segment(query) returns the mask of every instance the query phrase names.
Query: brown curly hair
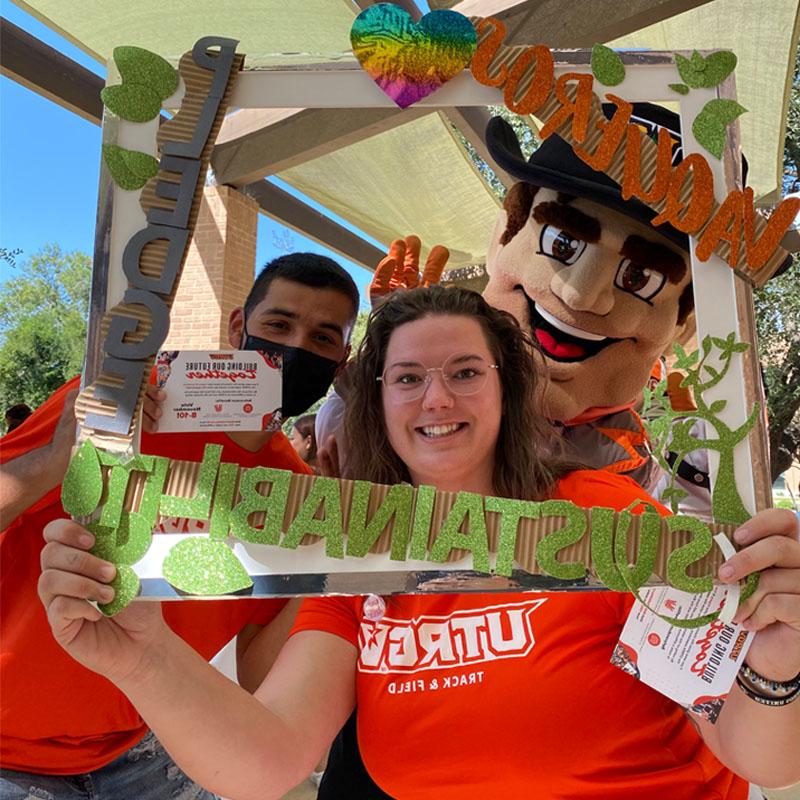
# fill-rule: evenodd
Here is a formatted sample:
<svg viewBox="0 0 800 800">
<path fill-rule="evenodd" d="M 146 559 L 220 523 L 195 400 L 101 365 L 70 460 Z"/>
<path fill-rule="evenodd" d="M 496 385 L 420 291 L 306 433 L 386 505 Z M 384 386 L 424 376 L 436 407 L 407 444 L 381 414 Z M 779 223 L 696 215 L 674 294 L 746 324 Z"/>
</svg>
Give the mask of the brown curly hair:
<svg viewBox="0 0 800 800">
<path fill-rule="evenodd" d="M 553 432 L 539 408 L 544 382 L 535 360 L 538 350 L 522 331 L 513 316 L 490 306 L 479 294 L 462 288 L 434 286 L 393 293 L 370 315 L 365 335 L 352 368 L 352 381 L 345 418 L 345 435 L 348 446 L 348 477 L 386 484 L 410 482 L 409 470 L 390 445 L 385 427 L 381 383 L 376 380 L 383 372 L 390 335 L 401 325 L 434 315 L 464 316 L 475 319 L 481 326 L 493 357 L 498 365 L 502 389 L 501 425 L 495 449 L 493 491 L 500 497 L 539 500 L 549 496 L 557 478 L 573 468 L 548 456 L 555 450 Z"/>
</svg>

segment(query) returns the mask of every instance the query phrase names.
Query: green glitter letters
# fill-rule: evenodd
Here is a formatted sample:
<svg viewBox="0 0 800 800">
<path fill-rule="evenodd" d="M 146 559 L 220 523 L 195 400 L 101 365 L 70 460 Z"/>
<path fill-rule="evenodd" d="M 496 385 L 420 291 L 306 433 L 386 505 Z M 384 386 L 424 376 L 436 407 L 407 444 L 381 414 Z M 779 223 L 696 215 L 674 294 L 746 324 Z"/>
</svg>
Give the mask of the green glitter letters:
<svg viewBox="0 0 800 800">
<path fill-rule="evenodd" d="M 650 580 L 657 560 L 663 524 L 669 532 L 687 531 L 693 538 L 667 555 L 666 582 L 678 589 L 697 593 L 711 590 L 712 576 L 693 577 L 686 574 L 690 565 L 706 556 L 712 548 L 712 532 L 704 522 L 683 515 L 664 520 L 651 510 L 636 518 L 639 530 L 632 564 L 628 564 L 629 537 L 634 518 L 628 510 L 618 514 L 607 508 L 582 509 L 565 500 L 533 502 L 458 492 L 429 549 L 435 507 L 446 498 L 430 486 L 396 485 L 383 492 L 380 503 L 372 499 L 372 483 L 354 482 L 348 508 L 342 508 L 342 484 L 336 479 L 315 477 L 301 502 L 306 477 L 294 482 L 290 472 L 262 467 L 246 469 L 220 461 L 221 447 L 207 445 L 201 464 L 176 466 L 172 481 L 195 486 L 192 498 L 161 494 L 168 484 L 169 459 L 142 455 L 121 463 L 118 457 L 86 443 L 76 454 L 65 481 L 65 507 L 92 518 L 86 526 L 96 534 L 95 554 L 117 565 L 117 598 L 102 611 L 114 614 L 138 594 L 139 581 L 131 567 L 147 553 L 158 514 L 211 521 L 209 534 L 190 534 L 172 547 L 163 562 L 162 575 L 182 593 L 210 596 L 242 591 L 253 585 L 250 577 L 226 541 L 230 533 L 240 540 L 290 549 L 298 548 L 306 535 L 324 538 L 326 558 L 365 557 L 391 525 L 391 558 L 397 562 L 412 559 L 441 565 L 455 549 L 472 553 L 472 570 L 492 574 L 487 521 L 497 533 L 497 551 L 493 574 L 511 576 L 516 556 L 528 568 L 561 580 L 581 581 L 589 568 L 608 589 L 635 593 Z M 565 524 L 536 534 L 535 546 L 518 547 L 520 520 L 564 519 Z M 565 548 L 582 543 L 589 530 L 591 557 L 567 562 L 558 557 Z M 738 345 L 722 339 L 717 345 L 733 352 Z M 140 474 L 135 491 L 129 485 L 134 474 Z M 250 518 L 261 513 L 264 524 Z M 345 543 L 344 519 L 348 520 Z"/>
<path fill-rule="evenodd" d="M 299 512 L 290 525 L 281 543 L 282 547 L 293 549 L 297 547 L 306 534 L 325 537 L 325 552 L 327 557 L 344 558 L 342 515 L 339 482 L 334 478 L 318 477 L 315 481 Z M 324 508 L 324 513 L 322 517 L 317 516 Z"/>
<path fill-rule="evenodd" d="M 543 516 L 557 516 L 566 518 L 567 524 L 563 527 L 547 535 L 539 542 L 536 553 L 538 564 L 543 572 L 559 579 L 568 580 L 577 580 L 586 576 L 586 566 L 580 562 L 565 563 L 559 562 L 556 556 L 561 549 L 579 541 L 585 534 L 587 522 L 585 512 L 573 504 L 563 500 L 550 500 L 541 504 L 541 512 Z"/>
<path fill-rule="evenodd" d="M 288 496 L 291 473 L 264 467 L 256 467 L 245 472 L 241 478 L 239 489 L 242 499 L 230 513 L 231 534 L 244 541 L 261 544 L 278 544 L 283 523 L 284 512 Z M 249 516 L 257 512 L 265 512 L 265 519 L 262 528 L 253 527 L 249 521 Z M 258 485 L 267 482 L 271 485 L 269 495 L 262 495 L 257 489 Z M 214 536 L 220 536 L 219 522 Z"/>
<path fill-rule="evenodd" d="M 452 549 L 463 549 L 471 551 L 473 556 L 473 570 L 489 573 L 488 545 L 482 496 L 467 492 L 458 492 L 455 503 L 444 521 L 428 557 L 433 561 L 441 563 L 446 559 Z"/>
<path fill-rule="evenodd" d="M 347 556 L 364 557 L 393 519 L 393 532 L 391 542 L 391 559 L 405 561 L 413 496 L 413 488 L 407 485 L 396 485 L 391 487 L 386 497 L 367 523 L 366 519 L 371 489 L 371 483 L 363 481 L 356 481 L 350 507 L 350 514 L 348 528 Z"/>
</svg>

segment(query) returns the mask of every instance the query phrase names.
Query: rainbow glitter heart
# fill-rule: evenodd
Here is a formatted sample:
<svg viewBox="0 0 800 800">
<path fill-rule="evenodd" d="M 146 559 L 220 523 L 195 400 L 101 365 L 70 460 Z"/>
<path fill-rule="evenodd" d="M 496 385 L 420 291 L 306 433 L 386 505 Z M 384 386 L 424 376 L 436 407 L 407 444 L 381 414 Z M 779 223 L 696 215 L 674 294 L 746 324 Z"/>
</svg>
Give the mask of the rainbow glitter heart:
<svg viewBox="0 0 800 800">
<path fill-rule="evenodd" d="M 469 63 L 477 44 L 476 31 L 468 19 L 459 13 L 447 10 L 431 11 L 416 24 L 405 10 L 390 3 L 381 3 L 369 7 L 357 16 L 353 24 L 350 36 L 354 53 L 363 68 L 383 91 L 401 108 L 408 107 L 434 92 L 456 75 Z"/>
</svg>

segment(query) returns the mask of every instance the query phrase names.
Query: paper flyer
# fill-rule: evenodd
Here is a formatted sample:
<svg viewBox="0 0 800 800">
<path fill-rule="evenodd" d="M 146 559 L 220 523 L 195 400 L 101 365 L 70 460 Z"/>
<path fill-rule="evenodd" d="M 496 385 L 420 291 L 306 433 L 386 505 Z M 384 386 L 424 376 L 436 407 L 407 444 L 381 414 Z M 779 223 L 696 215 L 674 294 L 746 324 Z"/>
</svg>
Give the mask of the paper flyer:
<svg viewBox="0 0 800 800">
<path fill-rule="evenodd" d="M 162 405 L 163 416 L 159 420 L 159 432 L 225 431 L 259 431 L 265 429 L 273 413 L 281 406 L 282 378 L 280 356 L 249 350 L 230 350 L 226 351 L 163 351 L 158 354 L 156 362 L 157 384 L 168 395 Z"/>
<path fill-rule="evenodd" d="M 641 603 L 637 601 L 633 606 L 611 660 L 614 665 L 695 713 L 715 723 L 755 634 L 743 630 L 739 625 L 723 623 L 717 620 L 701 628 L 683 628 L 675 626 L 657 616 Z M 709 594 L 690 594 L 667 587 L 652 587 L 642 594 L 646 604 L 659 613 L 678 618 L 697 617 L 720 607 L 726 590 L 722 587 Z"/>
</svg>

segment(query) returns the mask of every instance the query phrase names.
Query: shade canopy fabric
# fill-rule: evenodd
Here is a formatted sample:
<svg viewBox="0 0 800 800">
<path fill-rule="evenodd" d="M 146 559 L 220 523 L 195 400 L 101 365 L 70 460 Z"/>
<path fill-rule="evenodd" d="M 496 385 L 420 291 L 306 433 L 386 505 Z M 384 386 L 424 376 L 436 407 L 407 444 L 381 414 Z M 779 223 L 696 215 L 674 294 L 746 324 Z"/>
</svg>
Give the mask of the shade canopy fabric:
<svg viewBox="0 0 800 800">
<path fill-rule="evenodd" d="M 800 21 L 797 2 L 777 0 L 716 0 L 608 43 L 613 47 L 629 49 L 638 48 L 673 50 L 729 49 L 737 55 L 738 62 L 735 74 L 738 101 L 749 111 L 739 118 L 742 149 L 749 163 L 748 182 L 757 196 L 767 200 L 778 201 L 783 169 L 783 144 L 785 137 L 788 99 L 795 61 Z"/>
<path fill-rule="evenodd" d="M 139 0 L 124 3 L 111 0 L 83 0 L 73 3 L 62 0 L 14 0 L 15 4 L 27 11 L 58 32 L 88 54 L 105 64 L 117 45 L 133 45 L 146 48 L 176 62 L 201 36 L 214 35 L 239 39 L 239 51 L 246 53 L 248 66 L 312 63 L 353 58 L 349 38 L 350 27 L 359 9 L 347 0 L 195 0 Z"/>
<path fill-rule="evenodd" d="M 451 135 L 448 124 L 440 113 L 433 113 L 387 132 L 361 141 L 282 173 L 281 178 L 344 218 L 359 221 L 359 228 L 378 241 L 388 242 L 400 232 L 415 233 L 427 244 L 442 243 L 450 249 L 450 268 L 483 262 L 490 232 L 498 210 L 498 202 L 467 158 L 460 142 Z"/>
<path fill-rule="evenodd" d="M 386 244 L 393 238 L 415 232 L 429 245 L 439 241 L 452 249 L 451 267 L 483 262 L 497 210 L 497 200 L 481 176 L 477 173 L 444 113 L 434 112 L 381 133 L 365 130 L 363 139 L 279 172 L 280 178 L 346 220 L 351 226 Z M 369 0 L 224 0 L 138 0 L 134 3 L 113 3 L 103 0 L 67 3 L 59 0 L 16 2 L 104 64 L 117 44 L 139 45 L 175 60 L 200 37 L 211 34 L 237 38 L 250 66 L 270 66 L 353 60 L 348 34 L 354 18 Z M 736 77 L 739 100 L 749 111 L 740 119 L 743 148 L 750 164 L 749 181 L 758 195 L 775 197 L 781 174 L 787 92 L 793 70 L 798 29 L 798 0 L 714 0 L 611 42 L 613 47 L 677 50 L 730 48 L 740 57 Z M 596 5 L 608 16 L 608 5 L 562 0 L 563 17 L 580 13 L 582 24 Z M 492 13 L 498 0 L 470 0 L 470 14 Z M 505 3 L 521 13 L 527 5 L 534 15 L 539 2 Z"/>
</svg>

